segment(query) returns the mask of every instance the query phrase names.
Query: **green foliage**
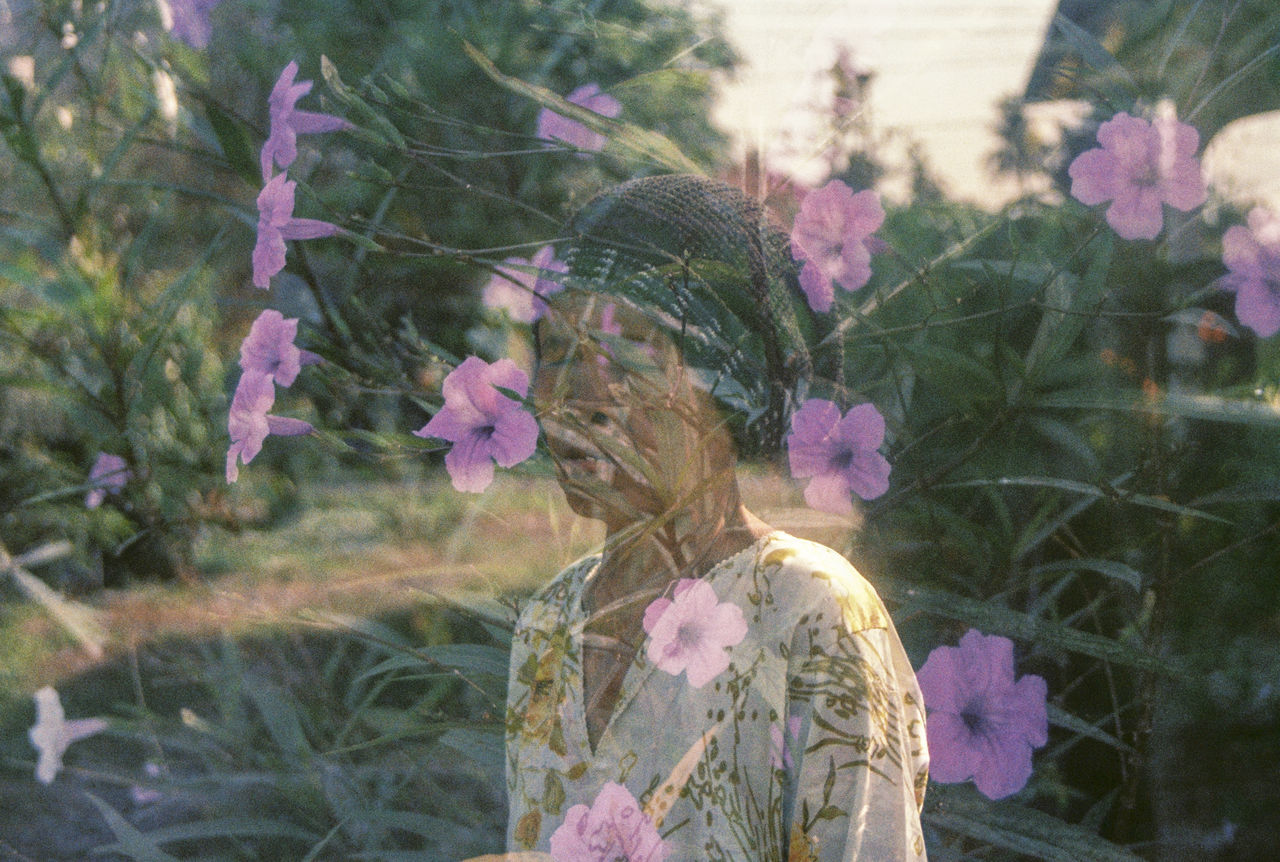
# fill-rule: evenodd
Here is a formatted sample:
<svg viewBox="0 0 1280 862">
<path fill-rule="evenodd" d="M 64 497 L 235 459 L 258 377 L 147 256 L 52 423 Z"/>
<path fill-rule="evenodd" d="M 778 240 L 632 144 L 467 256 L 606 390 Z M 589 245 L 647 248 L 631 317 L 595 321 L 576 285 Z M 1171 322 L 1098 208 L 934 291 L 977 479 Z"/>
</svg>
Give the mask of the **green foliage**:
<svg viewBox="0 0 1280 862">
<path fill-rule="evenodd" d="M 67 537 L 80 552 L 64 583 L 184 570 L 201 523 L 230 516 L 221 490 L 228 371 L 259 298 L 303 321 L 299 343 L 324 357 L 291 392 L 322 427 L 310 450 L 265 452 L 253 468 L 300 476 L 335 470 L 336 459 L 424 458 L 433 446 L 407 434 L 438 402 L 439 378 L 467 352 L 501 353 L 520 339 L 485 326 L 477 289 L 503 259 L 558 239 L 565 214 L 606 184 L 655 171 L 721 168 L 726 142 L 707 123 L 712 73 L 735 62 L 714 21 L 638 2 L 382 3 L 281 1 L 221 5 L 216 43 L 203 54 L 165 40 L 149 4 L 43 4 L 20 38 L 41 74 L 33 83 L 0 75 L 0 136 L 11 159 L 0 165 L 0 538 L 15 551 Z M 1168 752 L 1220 734 L 1239 759 L 1277 743 L 1278 704 L 1262 685 L 1273 668 L 1278 582 L 1280 532 L 1280 347 L 1204 324 L 1230 312 L 1220 290 L 1220 225 L 1171 217 L 1160 243 L 1126 243 L 1075 202 L 1026 199 L 995 215 L 947 201 L 917 159 L 910 203 L 890 207 L 870 284 L 852 297 L 812 351 L 852 399 L 874 402 L 888 420 L 893 483 L 844 548 L 889 599 L 916 662 L 971 627 L 1017 640 L 1020 669 L 1048 680 L 1052 731 L 1030 784 L 1011 799 L 992 804 L 968 788 L 930 787 L 925 819 L 935 859 L 1128 859 L 1168 837 L 1148 806 L 1159 780 L 1199 766 Z M 227 639 L 166 655 L 164 672 L 192 683 L 189 707 L 136 711 L 119 726 L 163 762 L 156 788 L 177 802 L 145 829 L 101 793 L 90 799 L 116 838 L 101 850 L 131 858 L 442 858 L 497 850 L 501 840 L 501 739 L 509 620 L 478 611 L 434 616 L 412 634 L 366 619 L 326 617 L 322 649 L 281 638 L 248 649 Z M 1170 96 L 1207 138 L 1234 118 L 1275 106 L 1279 21 L 1271 3 L 1239 2 L 1225 18 L 1212 3 L 1115 3 L 1121 25 L 1107 42 L 1061 17 L 1054 36 L 1071 50 L 1077 94 L 1095 98 L 1100 117 Z M 316 83 L 308 108 L 343 113 L 355 127 L 303 148 L 291 168 L 300 213 L 341 223 L 340 239 L 290 246 L 290 265 L 265 295 L 246 288 L 267 89 L 293 58 Z M 466 542 L 476 512 L 454 498 L 424 513 L 390 503 L 366 514 L 397 541 Z M 585 158 L 534 137 L 539 109 L 552 108 L 610 137 L 603 153 Z M 1005 168 L 1062 170 L 1078 138 L 1056 153 L 1034 146 L 1013 104 L 1004 105 Z M 833 121 L 832 174 L 875 180 L 869 129 Z M 134 477 L 100 508 L 84 509 L 87 470 L 99 450 L 124 456 Z M 624 106 L 615 122 L 567 104 L 564 93 L 595 80 Z M 176 113 L 164 96 L 166 80 L 181 93 Z M 1262 804 L 1231 815 L 1264 822 Z M 278 479 L 277 502 L 294 487 Z"/>
<path fill-rule="evenodd" d="M 148 741 L 151 762 L 164 764 L 146 788 L 158 792 L 170 814 L 160 828 L 139 829 L 103 799 L 91 797 L 117 839 L 97 850 L 139 860 L 231 853 L 246 859 L 450 858 L 500 851 L 503 831 L 502 772 L 500 724 L 506 681 L 506 648 L 494 646 L 491 635 L 458 615 L 435 609 L 412 633 L 447 642 L 419 649 L 401 625 L 332 617 L 317 620 L 321 633 L 287 646 L 281 642 L 235 643 L 229 639 L 166 652 L 167 671 L 185 680 L 185 706 L 174 713 L 139 711 L 116 732 Z"/>
</svg>

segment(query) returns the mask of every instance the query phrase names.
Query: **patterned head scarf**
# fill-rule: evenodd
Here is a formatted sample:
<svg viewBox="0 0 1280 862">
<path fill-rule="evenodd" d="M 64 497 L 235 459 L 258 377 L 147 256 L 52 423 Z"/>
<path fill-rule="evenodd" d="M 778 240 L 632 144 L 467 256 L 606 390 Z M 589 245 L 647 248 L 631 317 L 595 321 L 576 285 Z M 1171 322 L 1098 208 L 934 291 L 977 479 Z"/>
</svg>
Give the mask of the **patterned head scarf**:
<svg viewBox="0 0 1280 862">
<path fill-rule="evenodd" d="M 591 199 L 570 222 L 566 282 L 571 288 L 604 294 L 645 314 L 670 335 L 687 367 L 697 370 L 700 383 L 729 413 L 729 424 L 740 456 L 767 455 L 778 452 L 795 404 L 804 399 L 814 373 L 808 346 L 815 326 L 800 288 L 787 237 L 760 205 L 731 186 L 696 175 L 664 175 L 628 181 Z"/>
</svg>

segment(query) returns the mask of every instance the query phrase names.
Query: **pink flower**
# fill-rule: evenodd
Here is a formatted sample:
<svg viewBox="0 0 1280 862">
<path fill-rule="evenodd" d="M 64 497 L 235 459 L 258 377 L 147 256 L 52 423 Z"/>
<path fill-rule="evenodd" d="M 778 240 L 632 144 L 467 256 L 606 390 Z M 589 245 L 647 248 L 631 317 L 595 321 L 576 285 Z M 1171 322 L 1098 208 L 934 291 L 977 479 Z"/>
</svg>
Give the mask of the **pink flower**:
<svg viewBox="0 0 1280 862">
<path fill-rule="evenodd" d="M 884 419 L 874 405 L 868 403 L 855 406 L 842 418 L 835 403 L 820 399 L 808 399 L 793 416 L 790 433 L 786 441 L 791 472 L 796 479 L 812 477 L 804 492 L 806 502 L 815 509 L 840 514 L 852 513 L 851 492 L 866 500 L 877 498 L 888 489 L 889 463 L 877 450 L 883 442 L 885 431 Z"/>
<path fill-rule="evenodd" d="M 1208 195 L 1196 155 L 1200 138 L 1196 129 L 1169 116 L 1159 117 L 1152 124 L 1121 111 L 1098 128 L 1097 139 L 1102 146 L 1080 154 L 1067 169 L 1072 181 L 1071 195 L 1089 206 L 1112 201 L 1105 218 L 1120 237 L 1127 239 L 1154 239 L 1161 230 L 1163 221 L 1162 203 L 1185 212 L 1203 203 Z"/>
<path fill-rule="evenodd" d="M 574 805 L 567 811 L 565 820 L 550 836 L 550 854 L 553 862 L 659 862 L 667 858 L 670 850 L 647 815 L 642 811 L 633 795 L 622 785 L 610 781 L 601 789 L 590 807 L 583 804 Z"/>
<path fill-rule="evenodd" d="M 253 284 L 264 289 L 269 287 L 271 277 L 283 269 L 285 261 L 285 240 L 310 239 L 331 236 L 338 231 L 337 226 L 323 221 L 293 217 L 296 183 L 286 179 L 286 174 L 279 174 L 267 182 L 257 198 L 259 214 L 256 244 L 253 253 Z"/>
<path fill-rule="evenodd" d="M 1223 261 L 1230 272 L 1217 282 L 1221 288 L 1237 292 L 1236 315 L 1240 321 L 1251 328 L 1261 337 L 1268 337 L 1280 330 L 1280 215 L 1256 206 L 1248 215 L 1248 227 L 1236 225 L 1227 230 L 1223 238 Z"/>
<path fill-rule="evenodd" d="M 62 757 L 69 745 L 74 742 L 105 730 L 109 726 L 105 720 L 98 718 L 79 719 L 67 721 L 58 693 L 52 686 L 45 686 L 33 694 L 36 707 L 36 723 L 28 731 L 29 738 L 39 755 L 36 771 L 36 779 L 46 785 L 51 783 L 62 766 Z"/>
<path fill-rule="evenodd" d="M 662 597 L 655 600 L 646 608 L 643 620 L 644 631 L 650 636 L 645 655 L 661 670 L 673 675 L 686 671 L 688 683 L 695 688 L 700 688 L 727 668 L 730 662 L 728 648 L 740 643 L 746 635 L 747 627 L 741 609 L 731 602 L 719 603 L 713 589 L 707 582 L 697 579 L 682 579 L 677 582 L 672 599 Z"/>
<path fill-rule="evenodd" d="M 237 458 L 247 466 L 259 452 L 267 435 L 296 436 L 311 433 L 315 427 L 303 420 L 267 414 L 274 403 L 274 386 L 271 376 L 261 371 L 246 371 L 240 378 L 231 403 L 228 419 L 228 429 L 231 441 L 226 460 L 226 482 L 232 483 L 238 480 Z"/>
<path fill-rule="evenodd" d="M 802 720 L 800 716 L 789 716 L 787 723 L 787 728 L 785 732 L 782 725 L 777 722 L 771 723 L 770 728 L 771 747 L 769 756 L 771 765 L 776 769 L 791 769 L 793 765 L 793 760 L 791 752 L 791 743 L 798 740 Z"/>
<path fill-rule="evenodd" d="M 511 467 L 530 457 L 536 449 L 538 426 L 533 416 L 516 401 L 502 394 L 496 387 L 503 387 L 523 397 L 527 395 L 529 384 L 528 376 L 509 359 L 502 359 L 490 364 L 475 356 L 470 356 L 447 375 L 443 383 L 444 405 L 427 424 L 413 433 L 420 437 L 436 437 L 454 443 L 444 460 L 455 490 L 481 493 L 493 480 L 495 460 L 502 467 Z"/>
<path fill-rule="evenodd" d="M 86 493 L 85 506 L 91 510 L 100 506 L 108 493 L 117 494 L 133 475 L 122 457 L 100 451 L 89 473 L 89 482 L 93 487 Z"/>
<path fill-rule="evenodd" d="M 944 784 L 974 779 L 978 790 L 993 800 L 1007 796 L 1024 787 L 1032 771 L 1032 749 L 1047 744 L 1047 687 L 1042 677 L 1028 674 L 1015 681 L 1012 642 L 1005 637 L 984 635 L 972 629 L 963 636 L 958 647 L 938 647 L 931 652 L 917 677 L 928 711 L 927 731 L 931 777 Z"/>
<path fill-rule="evenodd" d="M 804 262 L 799 281 L 812 309 L 819 312 L 829 311 L 834 300 L 833 281 L 848 291 L 858 290 L 870 280 L 871 235 L 882 225 L 885 215 L 877 194 L 869 189 L 854 194 L 851 188 L 840 180 L 832 180 L 820 189 L 809 193 L 802 202 L 791 233 L 792 258 Z"/>
<path fill-rule="evenodd" d="M 578 122 L 567 118 L 545 107 L 538 115 L 537 136 L 544 139 L 556 139 L 582 150 L 599 151 L 604 147 L 607 138 L 602 134 L 594 132 Z M 566 101 L 612 119 L 620 113 L 621 105 L 615 98 L 601 92 L 598 83 L 590 83 L 579 87 L 566 97 Z"/>
<path fill-rule="evenodd" d="M 280 312 L 273 309 L 265 309 L 254 321 L 247 336 L 241 343 L 239 364 L 243 371 L 257 371 L 269 375 L 277 385 L 288 387 L 294 382 L 302 365 L 313 364 L 321 360 L 316 354 L 298 348 L 293 343 L 297 333 L 298 318 L 284 318 Z"/>
<path fill-rule="evenodd" d="M 297 157 L 297 135 L 329 132 L 348 128 L 352 125 L 344 119 L 333 115 L 297 110 L 295 106 L 297 101 L 312 90 L 313 82 L 309 80 L 294 82 L 299 65 L 292 60 L 282 71 L 269 96 L 270 134 L 263 147 L 260 156 L 262 175 L 264 183 L 271 179 L 273 162 L 283 170 L 289 167 Z"/>
<path fill-rule="evenodd" d="M 163 27 L 176 38 L 195 49 L 204 49 L 209 44 L 212 28 L 209 17 L 211 11 L 222 0 L 157 0 Z"/>
<path fill-rule="evenodd" d="M 550 244 L 542 248 L 529 260 L 518 257 L 507 258 L 504 263 L 536 267 L 544 272 L 536 274 L 523 271 L 499 268 L 499 274 L 494 275 L 484 289 L 482 299 L 486 306 L 493 309 L 505 309 L 513 321 L 532 324 L 546 312 L 547 307 L 543 298 L 563 289 L 563 284 L 546 277 L 547 272 L 567 273 L 567 265 L 555 258 L 555 250 Z"/>
<path fill-rule="evenodd" d="M 615 319 L 616 313 L 616 304 L 611 302 L 605 304 L 601 311 L 599 327 L 599 332 L 606 335 L 621 336 L 622 331 L 621 324 Z M 602 352 L 596 355 L 597 363 L 603 367 L 608 366 L 609 358 L 614 356 L 612 346 L 601 339 L 600 345 Z"/>
</svg>

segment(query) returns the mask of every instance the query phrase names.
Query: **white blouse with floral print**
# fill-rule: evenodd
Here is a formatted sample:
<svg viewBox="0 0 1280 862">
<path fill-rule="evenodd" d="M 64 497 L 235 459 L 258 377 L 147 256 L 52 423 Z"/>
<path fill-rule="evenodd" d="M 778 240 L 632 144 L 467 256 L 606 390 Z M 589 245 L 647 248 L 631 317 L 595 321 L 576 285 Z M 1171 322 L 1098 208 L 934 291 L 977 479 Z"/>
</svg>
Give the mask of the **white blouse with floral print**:
<svg viewBox="0 0 1280 862">
<path fill-rule="evenodd" d="M 791 860 L 924 860 L 919 813 L 928 772 L 923 702 L 910 664 L 877 593 L 842 556 L 827 547 L 776 531 L 712 568 L 703 578 L 720 602 L 738 606 L 747 625 L 747 635 L 730 647 L 728 667 L 697 688 L 684 673 L 663 671 L 640 647 L 626 675 L 615 709 L 593 752 L 589 746 L 584 714 L 581 648 L 585 617 L 580 597 L 600 558 L 590 556 L 569 567 L 523 608 L 514 636 L 506 720 L 506 769 L 510 803 L 508 850 L 547 852 L 573 806 L 590 806 L 608 784 L 625 787 L 662 837 L 661 850 L 646 849 L 644 859 L 771 861 Z M 629 855 L 610 850 L 607 859 Z M 586 822 L 580 807 L 574 821 Z"/>
</svg>

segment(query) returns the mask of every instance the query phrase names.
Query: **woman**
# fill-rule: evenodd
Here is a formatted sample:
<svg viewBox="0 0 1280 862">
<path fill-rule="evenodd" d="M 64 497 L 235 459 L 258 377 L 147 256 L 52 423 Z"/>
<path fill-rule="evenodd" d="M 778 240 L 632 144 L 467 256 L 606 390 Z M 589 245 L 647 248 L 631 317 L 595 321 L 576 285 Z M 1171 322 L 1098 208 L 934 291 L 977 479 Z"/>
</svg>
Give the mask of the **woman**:
<svg viewBox="0 0 1280 862">
<path fill-rule="evenodd" d="M 565 289 L 538 327 L 534 395 L 560 482 L 573 509 L 606 524 L 604 552 L 573 564 L 527 604 L 515 631 L 507 712 L 508 845 L 511 851 L 541 851 L 563 860 L 771 860 L 924 859 L 918 812 L 927 772 L 922 700 L 903 649 L 875 592 L 837 552 L 771 528 L 742 506 L 734 470 L 738 452 L 776 453 L 795 401 L 819 381 L 803 335 L 815 325 L 804 317 L 785 240 L 755 205 L 728 187 L 695 177 L 657 177 L 630 182 L 590 202 L 573 222 Z"/>
</svg>

